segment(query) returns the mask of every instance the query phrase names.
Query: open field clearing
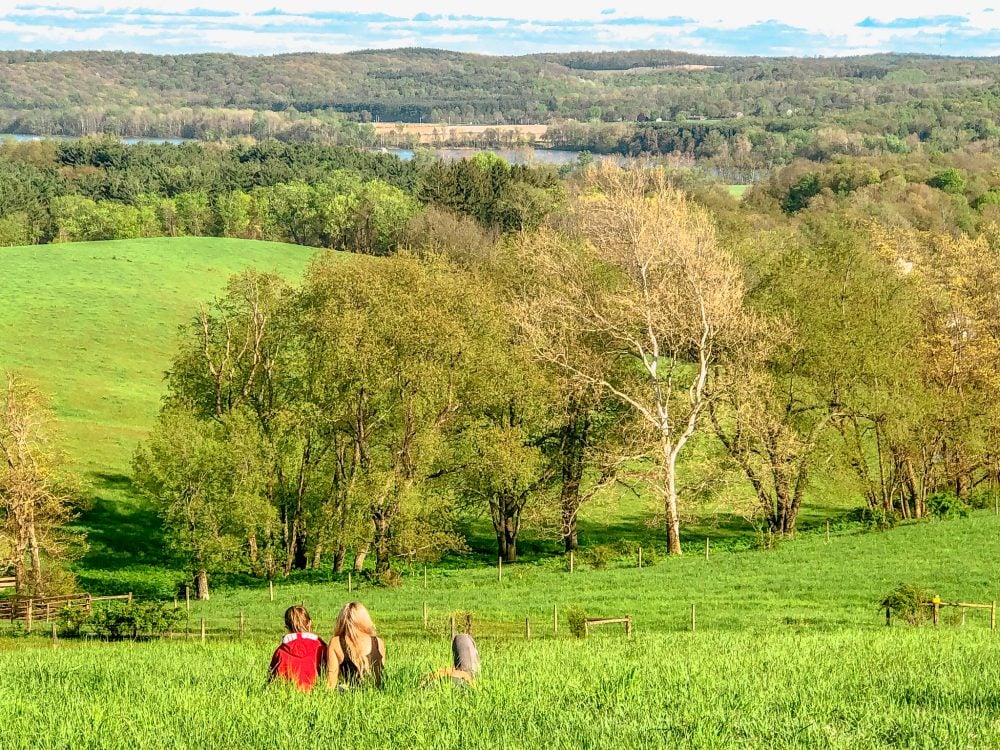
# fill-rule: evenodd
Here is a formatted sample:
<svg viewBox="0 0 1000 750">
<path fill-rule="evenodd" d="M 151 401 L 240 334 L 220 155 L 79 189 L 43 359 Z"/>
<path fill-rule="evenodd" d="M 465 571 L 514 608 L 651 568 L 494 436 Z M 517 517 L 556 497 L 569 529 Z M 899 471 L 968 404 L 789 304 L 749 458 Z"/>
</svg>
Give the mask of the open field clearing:
<svg viewBox="0 0 1000 750">
<path fill-rule="evenodd" d="M 379 122 L 373 124 L 378 135 L 409 137 L 416 136 L 421 144 L 432 144 L 439 141 L 458 140 L 471 140 L 487 131 L 495 133 L 502 138 L 509 137 L 515 141 L 524 139 L 537 140 L 544 140 L 549 126 L 544 124 L 522 125 L 513 124 L 495 125 L 479 125 L 439 123 L 413 123 Z"/>
<path fill-rule="evenodd" d="M 123 471 L 137 442 L 154 421 L 164 389 L 163 375 L 176 348 L 176 328 L 191 317 L 202 303 L 221 293 L 230 275 L 249 267 L 276 271 L 289 278 L 300 276 L 314 250 L 293 245 L 220 238 L 160 238 L 0 248 L 0 370 L 13 370 L 37 383 L 52 399 L 70 457 L 89 472 Z"/>
</svg>

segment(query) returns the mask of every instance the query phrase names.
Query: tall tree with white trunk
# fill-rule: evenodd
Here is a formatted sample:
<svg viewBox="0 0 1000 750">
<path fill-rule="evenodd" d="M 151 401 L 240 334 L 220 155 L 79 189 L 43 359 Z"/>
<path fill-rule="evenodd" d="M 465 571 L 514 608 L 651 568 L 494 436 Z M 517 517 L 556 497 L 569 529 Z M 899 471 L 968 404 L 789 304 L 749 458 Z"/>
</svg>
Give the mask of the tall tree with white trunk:
<svg viewBox="0 0 1000 750">
<path fill-rule="evenodd" d="M 581 382 L 601 388 L 629 407 L 641 422 L 644 453 L 656 468 L 651 487 L 661 499 L 665 517 L 668 552 L 681 553 L 677 466 L 680 455 L 699 427 L 710 396 L 707 384 L 710 370 L 726 347 L 737 345 L 752 329 L 752 318 L 743 307 L 744 290 L 739 266 L 718 243 L 710 215 L 668 184 L 664 173 L 657 169 L 622 169 L 606 165 L 587 172 L 584 189 L 572 206 L 572 228 L 579 236 L 577 242 L 552 234 L 538 245 L 537 262 L 549 279 L 548 289 L 524 305 L 520 318 L 539 358 L 554 363 Z M 566 344 L 585 338 L 614 365 L 574 358 L 577 347 Z M 595 266 L 601 270 L 602 284 L 592 284 Z"/>
</svg>

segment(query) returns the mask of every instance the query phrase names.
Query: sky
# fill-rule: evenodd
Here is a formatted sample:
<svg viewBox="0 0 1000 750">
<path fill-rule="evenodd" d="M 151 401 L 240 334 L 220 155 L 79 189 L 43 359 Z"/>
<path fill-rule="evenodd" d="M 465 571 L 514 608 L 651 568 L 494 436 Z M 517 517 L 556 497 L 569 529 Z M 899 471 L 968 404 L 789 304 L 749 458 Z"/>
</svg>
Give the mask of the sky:
<svg viewBox="0 0 1000 750">
<path fill-rule="evenodd" d="M 889 51 L 982 56 L 1000 55 L 1000 11 L 988 5 L 995 0 L 838 0 L 834 2 L 794 2 L 715 0 L 679 3 L 668 0 L 574 0 L 570 2 L 523 0 L 473 4 L 465 0 L 185 0 L 0 0 L 0 49 L 58 50 L 102 49 L 176 54 L 208 51 L 260 55 L 305 51 L 340 52 L 359 49 L 421 46 L 490 54 L 520 54 L 550 51 L 637 49 L 657 48 L 723 55 L 837 56 Z"/>
</svg>

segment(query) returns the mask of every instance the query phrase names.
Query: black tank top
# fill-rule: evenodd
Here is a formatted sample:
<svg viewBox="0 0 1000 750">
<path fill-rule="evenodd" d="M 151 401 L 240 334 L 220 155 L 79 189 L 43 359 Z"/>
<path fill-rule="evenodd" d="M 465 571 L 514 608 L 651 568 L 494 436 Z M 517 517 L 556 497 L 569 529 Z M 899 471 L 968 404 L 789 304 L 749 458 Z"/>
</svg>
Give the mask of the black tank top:
<svg viewBox="0 0 1000 750">
<path fill-rule="evenodd" d="M 362 680 L 358 668 L 352 661 L 348 651 L 345 636 L 340 636 L 339 641 L 344 657 L 339 669 L 339 676 L 347 685 L 359 685 Z M 368 655 L 370 667 L 370 674 L 376 687 L 381 688 L 383 667 L 382 653 L 379 647 L 380 641 L 376 636 L 371 638 L 371 649 Z"/>
</svg>

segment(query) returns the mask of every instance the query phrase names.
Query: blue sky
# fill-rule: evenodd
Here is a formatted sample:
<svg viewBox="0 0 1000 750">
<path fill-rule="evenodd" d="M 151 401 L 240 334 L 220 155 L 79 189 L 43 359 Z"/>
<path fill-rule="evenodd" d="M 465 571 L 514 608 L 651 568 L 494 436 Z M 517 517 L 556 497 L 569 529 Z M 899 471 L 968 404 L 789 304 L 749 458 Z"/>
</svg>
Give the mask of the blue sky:
<svg viewBox="0 0 1000 750">
<path fill-rule="evenodd" d="M 666 48 L 713 54 L 792 55 L 826 56 L 898 51 L 956 55 L 1000 55 L 1000 14 L 989 5 L 992 0 L 944 2 L 937 0 L 891 0 L 887 2 L 848 0 L 833 3 L 743 2 L 708 0 L 698 3 L 598 0 L 540 3 L 535 0 L 517 0 L 474 6 L 464 0 L 341 0 L 335 3 L 300 0 L 108 0 L 0 0 L 0 49 L 117 49 L 161 53 L 215 51 L 256 54 L 308 51 L 342 52 L 354 49 L 423 46 L 495 54 L 517 54 L 548 51 Z"/>
</svg>

